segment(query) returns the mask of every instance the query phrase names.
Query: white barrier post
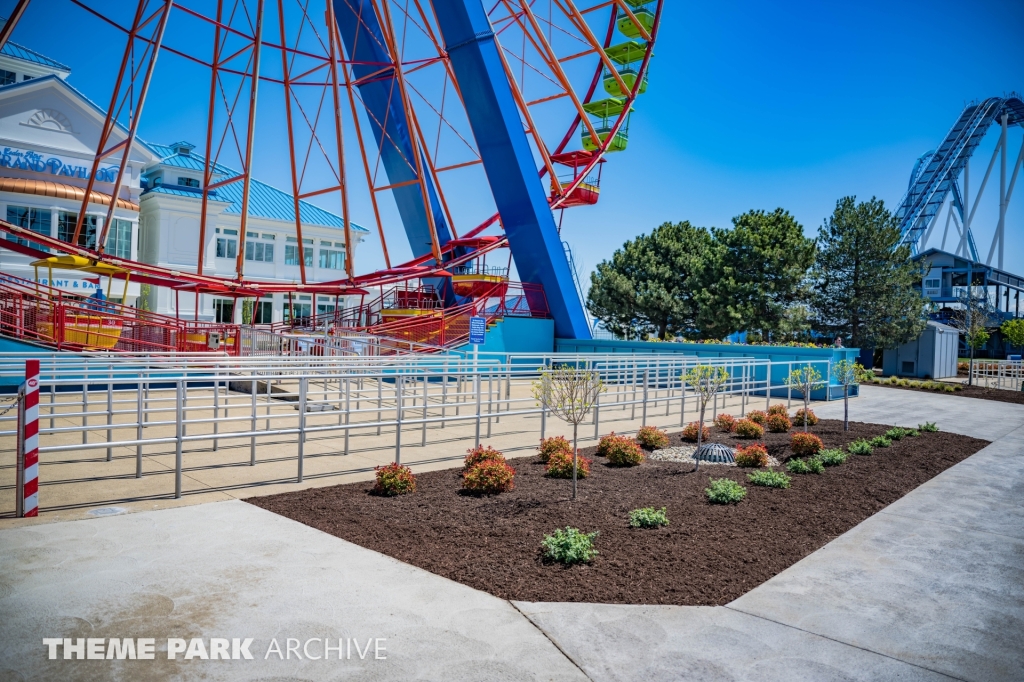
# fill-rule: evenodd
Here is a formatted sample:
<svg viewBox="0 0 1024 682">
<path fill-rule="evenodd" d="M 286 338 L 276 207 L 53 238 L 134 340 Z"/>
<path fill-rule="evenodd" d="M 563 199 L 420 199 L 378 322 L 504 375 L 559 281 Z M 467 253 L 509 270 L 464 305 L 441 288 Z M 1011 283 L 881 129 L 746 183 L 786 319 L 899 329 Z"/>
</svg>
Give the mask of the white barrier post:
<svg viewBox="0 0 1024 682">
<path fill-rule="evenodd" d="M 34 359 L 25 361 L 25 381 L 19 391 L 18 419 L 19 423 L 18 433 L 17 492 L 16 508 L 18 517 L 38 517 L 38 434 L 39 430 L 38 415 L 40 362 Z"/>
</svg>

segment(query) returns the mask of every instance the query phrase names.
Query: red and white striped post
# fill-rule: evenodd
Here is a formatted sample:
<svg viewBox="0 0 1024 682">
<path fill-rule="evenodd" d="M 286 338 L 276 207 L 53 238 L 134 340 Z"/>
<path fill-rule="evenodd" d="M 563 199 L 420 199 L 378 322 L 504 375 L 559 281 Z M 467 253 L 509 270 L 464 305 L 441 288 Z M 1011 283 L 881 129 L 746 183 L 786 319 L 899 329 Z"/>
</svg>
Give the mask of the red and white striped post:
<svg viewBox="0 0 1024 682">
<path fill-rule="evenodd" d="M 38 517 L 38 443 L 39 423 L 38 418 L 40 361 L 36 360 L 26 360 L 25 381 L 20 390 L 18 442 L 17 517 Z"/>
</svg>

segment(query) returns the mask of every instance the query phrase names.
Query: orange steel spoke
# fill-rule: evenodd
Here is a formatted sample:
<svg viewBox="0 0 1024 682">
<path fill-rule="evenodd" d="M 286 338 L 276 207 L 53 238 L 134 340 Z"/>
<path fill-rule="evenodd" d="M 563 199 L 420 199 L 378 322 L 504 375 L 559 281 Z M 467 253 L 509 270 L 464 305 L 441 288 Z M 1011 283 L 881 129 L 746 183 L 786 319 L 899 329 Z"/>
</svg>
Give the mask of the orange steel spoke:
<svg viewBox="0 0 1024 682">
<path fill-rule="evenodd" d="M 5 45 L 24 12 L 28 4 L 29 0 L 19 0 L 7 21 L 0 31 L 0 49 Z"/>
<path fill-rule="evenodd" d="M 531 106 L 554 100 L 569 96 L 565 92 L 527 102 L 526 101 L 527 106 Z"/>
<path fill-rule="evenodd" d="M 616 0 L 616 4 L 629 18 L 634 24 L 641 35 L 641 36 L 646 42 L 650 42 L 651 36 L 639 21 L 634 13 L 630 9 L 626 3 L 621 0 Z"/>
<path fill-rule="evenodd" d="M 579 12 L 576 8 L 572 0 L 565 0 L 566 6 L 564 8 L 559 0 L 553 0 L 568 18 L 576 24 L 578 29 L 582 32 L 590 43 L 594 45 L 603 64 L 616 81 L 622 93 L 627 93 L 631 91 L 626 85 L 618 71 L 618 70 L 605 53 L 602 45 L 596 38 L 590 29 L 586 20 Z"/>
<path fill-rule="evenodd" d="M 299 253 L 300 282 L 306 284 L 305 257 L 305 244 L 302 237 L 302 227 L 300 201 L 300 185 L 297 173 L 295 155 L 295 146 L 292 115 L 292 101 L 290 77 L 290 67 L 286 52 L 281 50 L 282 68 L 284 87 L 286 122 L 292 191 L 293 207 L 295 218 L 296 235 Z M 279 25 L 281 45 L 287 44 L 287 37 L 286 32 L 283 0 L 278 0 Z"/>
<path fill-rule="evenodd" d="M 437 173 L 448 171 L 479 164 L 482 164 L 482 160 L 478 159 L 469 161 L 438 168 L 436 170 Z"/>
<path fill-rule="evenodd" d="M 253 49 L 253 66 L 250 91 L 246 147 L 243 170 L 245 175 L 243 182 L 239 237 L 239 249 L 236 262 L 237 279 L 242 280 L 244 269 L 244 248 L 247 226 L 248 210 L 252 178 L 252 157 L 255 138 L 255 123 L 260 65 L 264 0 L 258 0 L 255 33 L 256 38 Z"/>
<path fill-rule="evenodd" d="M 205 147 L 202 197 L 201 201 L 200 232 L 197 266 L 197 274 L 203 275 L 204 255 L 206 240 L 207 212 L 210 187 L 210 183 L 216 164 L 211 167 L 211 156 L 213 138 L 214 116 L 218 79 L 219 57 L 221 46 L 221 20 L 223 12 L 223 0 L 218 0 L 217 7 L 217 21 L 215 25 L 215 30 L 210 89 Z"/>
</svg>

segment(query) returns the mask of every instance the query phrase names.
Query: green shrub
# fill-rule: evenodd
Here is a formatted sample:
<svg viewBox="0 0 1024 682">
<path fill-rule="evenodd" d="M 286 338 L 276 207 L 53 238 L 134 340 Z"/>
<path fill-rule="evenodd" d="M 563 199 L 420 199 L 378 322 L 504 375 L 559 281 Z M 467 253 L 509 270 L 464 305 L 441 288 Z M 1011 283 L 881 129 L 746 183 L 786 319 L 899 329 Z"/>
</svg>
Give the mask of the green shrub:
<svg viewBox="0 0 1024 682">
<path fill-rule="evenodd" d="M 489 446 L 479 445 L 474 448 L 467 450 L 467 455 L 464 462 L 464 471 L 468 471 L 477 465 L 485 461 L 506 462 L 503 454 Z"/>
<path fill-rule="evenodd" d="M 848 457 L 847 453 L 840 449 L 827 449 L 820 451 L 817 457 L 825 466 L 836 466 L 844 463 Z"/>
<path fill-rule="evenodd" d="M 669 438 L 667 434 L 653 426 L 642 426 L 635 439 L 642 447 L 648 450 L 654 450 L 667 447 L 669 444 Z"/>
<path fill-rule="evenodd" d="M 635 528 L 653 528 L 670 525 L 666 513 L 667 509 L 664 507 L 659 510 L 652 507 L 638 509 L 631 511 L 629 517 L 629 526 Z"/>
<path fill-rule="evenodd" d="M 888 430 L 884 435 L 891 440 L 899 440 L 910 435 L 911 431 L 910 429 L 905 429 L 901 427 L 894 427 Z"/>
<path fill-rule="evenodd" d="M 630 438 L 624 437 L 615 437 L 616 440 L 609 443 L 605 451 L 605 455 L 609 463 L 618 466 L 633 466 L 641 464 L 644 459 L 644 452 L 636 441 Z"/>
<path fill-rule="evenodd" d="M 962 387 L 954 385 L 949 384 L 945 384 L 943 388 L 944 392 L 949 392 L 951 393 L 961 389 Z"/>
<path fill-rule="evenodd" d="M 922 425 L 918 424 L 918 430 L 924 432 L 937 432 L 940 430 L 934 422 L 927 422 Z"/>
<path fill-rule="evenodd" d="M 545 473 L 548 477 L 571 479 L 573 475 L 573 457 L 571 453 L 566 453 L 561 451 L 557 451 L 552 454 L 547 463 Z M 577 459 L 577 478 L 586 478 L 589 474 L 592 460 L 578 454 Z"/>
<path fill-rule="evenodd" d="M 594 548 L 594 541 L 598 534 L 596 531 L 588 534 L 582 533 L 579 529 L 568 526 L 564 529 L 557 529 L 551 534 L 544 537 L 542 544 L 545 559 L 562 563 L 567 565 L 590 562 L 599 552 Z"/>
<path fill-rule="evenodd" d="M 811 456 L 815 455 L 822 450 L 824 446 L 822 440 L 816 435 L 805 432 L 798 432 L 791 435 L 791 448 L 795 455 L 800 456 Z"/>
<path fill-rule="evenodd" d="M 766 419 L 765 424 L 768 431 L 775 433 L 786 433 L 792 428 L 793 424 L 786 414 L 769 414 Z"/>
<path fill-rule="evenodd" d="M 709 486 L 705 491 L 708 501 L 714 504 L 736 504 L 746 496 L 746 489 L 738 483 L 728 478 L 721 478 L 719 479 L 710 479 Z"/>
<path fill-rule="evenodd" d="M 920 432 L 916 429 L 905 429 L 905 434 L 903 434 L 907 437 L 916 437 L 920 435 Z"/>
<path fill-rule="evenodd" d="M 514 489 L 514 480 L 515 470 L 504 461 L 486 460 L 479 463 L 463 474 L 463 488 L 468 491 L 480 494 L 496 494 Z"/>
<path fill-rule="evenodd" d="M 682 432 L 681 437 L 684 441 L 695 442 L 697 441 L 698 433 L 698 425 L 696 421 L 693 421 L 685 426 Z M 704 442 L 710 438 L 710 428 L 704 425 L 701 429 L 701 441 Z"/>
<path fill-rule="evenodd" d="M 779 488 L 790 488 L 791 478 L 784 473 L 769 470 L 767 471 L 759 471 L 748 474 L 748 479 L 751 484 L 759 486 Z"/>
<path fill-rule="evenodd" d="M 735 431 L 738 437 L 748 439 L 762 438 L 764 435 L 764 428 L 759 424 L 749 419 L 741 419 L 736 422 Z"/>
<path fill-rule="evenodd" d="M 799 459 L 791 459 L 786 463 L 786 467 L 789 472 L 797 474 L 821 474 L 824 470 L 824 464 L 818 457 L 813 457 L 805 460 Z"/>
<path fill-rule="evenodd" d="M 542 440 L 538 449 L 539 457 L 542 462 L 548 462 L 552 454 L 559 452 L 567 454 L 571 457 L 572 453 L 572 445 L 564 436 L 554 436 Z"/>
<path fill-rule="evenodd" d="M 891 439 L 887 438 L 884 434 L 880 436 L 877 436 L 871 439 L 868 443 L 873 447 L 880 447 L 885 448 L 890 447 L 892 443 Z"/>
<path fill-rule="evenodd" d="M 768 454 L 765 445 L 760 443 L 755 443 L 745 447 L 737 447 L 734 452 L 734 460 L 738 467 L 763 467 L 768 465 Z"/>
<path fill-rule="evenodd" d="M 848 450 L 851 454 L 858 455 L 872 455 L 872 447 L 870 441 L 863 439 L 859 439 L 848 444 Z"/>
<path fill-rule="evenodd" d="M 416 487 L 415 478 L 409 467 L 395 463 L 375 467 L 376 481 L 372 490 L 373 494 L 384 496 L 394 496 L 414 492 Z"/>
</svg>

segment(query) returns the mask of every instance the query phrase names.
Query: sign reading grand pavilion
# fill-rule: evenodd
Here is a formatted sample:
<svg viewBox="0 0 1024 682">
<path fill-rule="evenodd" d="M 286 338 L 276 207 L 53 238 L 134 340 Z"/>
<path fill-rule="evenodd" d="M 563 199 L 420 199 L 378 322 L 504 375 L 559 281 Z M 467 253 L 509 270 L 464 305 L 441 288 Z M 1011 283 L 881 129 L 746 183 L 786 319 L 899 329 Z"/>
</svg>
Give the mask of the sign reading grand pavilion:
<svg viewBox="0 0 1024 682">
<path fill-rule="evenodd" d="M 66 159 L 52 155 L 45 157 L 37 152 L 9 147 L 5 147 L 0 157 L 0 167 L 17 169 L 61 176 L 88 179 L 89 175 L 89 166 L 74 165 Z M 117 166 L 108 166 L 97 171 L 96 178 L 98 182 L 114 183 L 117 173 Z"/>
</svg>

